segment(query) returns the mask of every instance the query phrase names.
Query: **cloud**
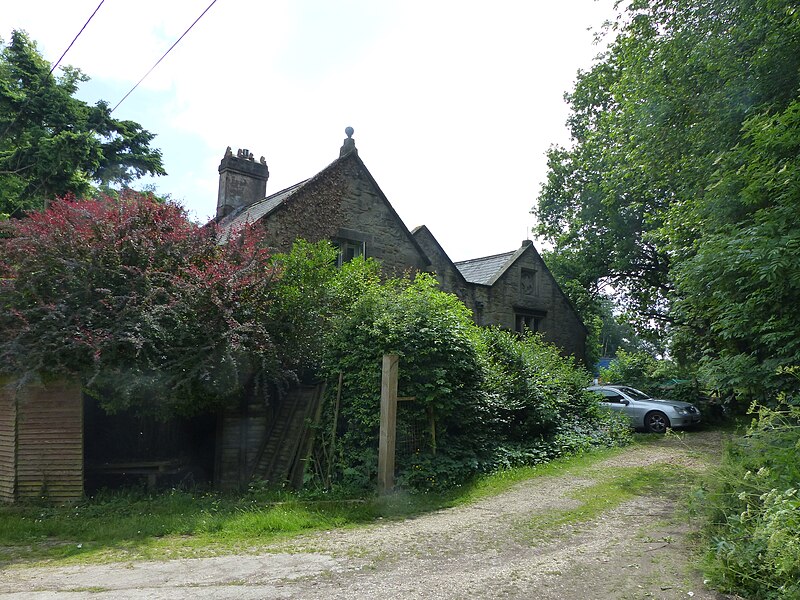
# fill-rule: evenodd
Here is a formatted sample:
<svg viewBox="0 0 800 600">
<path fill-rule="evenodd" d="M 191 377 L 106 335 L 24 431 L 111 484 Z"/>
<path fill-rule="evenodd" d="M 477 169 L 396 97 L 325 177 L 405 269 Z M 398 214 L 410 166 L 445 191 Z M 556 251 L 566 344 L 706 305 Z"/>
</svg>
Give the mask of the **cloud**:
<svg viewBox="0 0 800 600">
<path fill-rule="evenodd" d="M 170 178 L 158 182 L 159 188 L 184 200 L 200 219 L 212 215 L 216 201 L 216 169 L 226 146 L 245 147 L 267 159 L 271 175 L 267 192 L 273 192 L 314 174 L 337 157 L 345 126 L 353 125 L 360 154 L 408 227 L 426 223 L 454 258 L 462 259 L 515 249 L 533 222 L 528 213 L 546 173 L 545 151 L 551 143 L 566 143 L 564 92 L 571 88 L 578 68 L 586 68 L 597 51 L 589 30 L 613 15 L 612 0 L 562 0 L 558 2 L 417 0 L 377 2 L 368 0 L 278 0 L 267 3 L 256 0 L 218 1 L 133 95 L 118 109 L 117 117 L 133 119 L 158 135 L 156 141 L 164 150 Z M 106 2 L 65 59 L 91 76 L 113 106 L 208 5 L 210 0 L 141 0 L 137 2 Z M 97 0 L 31 1 L 4 6 L 4 22 L 28 30 L 50 61 L 57 58 L 97 5 Z"/>
</svg>

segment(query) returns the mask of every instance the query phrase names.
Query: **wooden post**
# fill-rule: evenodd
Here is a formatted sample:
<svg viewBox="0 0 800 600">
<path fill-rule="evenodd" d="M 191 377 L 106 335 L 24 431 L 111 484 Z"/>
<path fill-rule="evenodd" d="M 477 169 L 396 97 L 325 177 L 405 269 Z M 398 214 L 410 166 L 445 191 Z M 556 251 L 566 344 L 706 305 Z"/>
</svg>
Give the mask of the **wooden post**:
<svg viewBox="0 0 800 600">
<path fill-rule="evenodd" d="M 381 495 L 392 491 L 394 483 L 396 427 L 399 355 L 384 355 L 382 365 L 379 447 L 378 470 L 378 490 Z"/>
<path fill-rule="evenodd" d="M 431 438 L 431 443 L 432 453 L 435 457 L 437 448 L 436 447 L 436 425 L 434 413 L 432 406 L 428 406 L 428 415 L 429 423 Z"/>
<path fill-rule="evenodd" d="M 333 422 L 331 436 L 330 448 L 326 473 L 326 488 L 330 488 L 331 484 L 331 473 L 333 462 L 335 458 L 335 448 L 336 436 L 338 425 L 338 417 L 340 406 L 341 396 L 343 384 L 343 372 L 340 370 L 338 377 L 338 384 L 334 410 Z"/>
</svg>

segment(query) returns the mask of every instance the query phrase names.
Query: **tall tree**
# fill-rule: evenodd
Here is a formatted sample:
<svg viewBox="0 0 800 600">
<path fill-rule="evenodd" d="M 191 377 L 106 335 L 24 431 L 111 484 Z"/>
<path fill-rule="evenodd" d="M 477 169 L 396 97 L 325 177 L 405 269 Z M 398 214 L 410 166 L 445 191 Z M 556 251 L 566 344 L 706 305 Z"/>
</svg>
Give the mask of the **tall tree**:
<svg viewBox="0 0 800 600">
<path fill-rule="evenodd" d="M 101 100 L 93 107 L 74 97 L 80 83 L 89 79 L 74 67 L 63 67 L 61 75 L 57 77 L 50 73 L 50 66 L 39 53 L 34 42 L 22 31 L 13 31 L 10 44 L 0 50 L 0 214 L 19 216 L 28 210 L 42 208 L 47 200 L 69 193 L 78 196 L 86 195 L 94 185 L 125 185 L 146 174 L 165 175 L 159 150 L 149 147 L 155 135 L 145 130 L 137 122 L 113 119 L 107 104 Z"/>
<path fill-rule="evenodd" d="M 741 336 L 734 331 L 756 320 L 772 323 L 788 301 L 797 301 L 795 288 L 776 285 L 795 276 L 790 266 L 795 256 L 778 223 L 799 211 L 798 196 L 785 176 L 783 192 L 755 182 L 793 166 L 786 153 L 799 134 L 791 109 L 800 88 L 800 12 L 792 0 L 636 0 L 629 5 L 607 32 L 615 38 L 590 71 L 580 73 L 574 91 L 567 97 L 572 109 L 569 124 L 573 140 L 572 147 L 550 149 L 549 174 L 535 210 L 540 223 L 539 232 L 553 243 L 556 251 L 575 263 L 581 285 L 592 293 L 609 282 L 619 302 L 635 317 L 639 327 L 658 337 L 671 336 L 673 354 L 699 360 L 710 367 L 726 352 L 762 365 L 775 349 L 760 335 Z M 742 243 L 747 235 L 772 250 L 772 257 L 751 255 L 752 265 L 727 278 L 721 276 L 720 250 Z M 734 305 L 751 302 L 756 294 L 766 300 L 756 302 L 759 312 L 743 313 L 723 326 L 720 315 L 732 316 Z M 756 134 L 759 127 L 771 130 L 772 141 L 768 144 Z M 781 363 L 800 359 L 800 352 L 781 353 Z M 753 185 L 761 186 L 761 200 L 755 204 L 749 191 Z M 772 279 L 760 277 L 759 268 L 771 264 Z M 754 161 L 764 170 L 756 175 Z M 751 371 L 750 383 L 760 381 Z M 783 150 L 773 141 L 780 137 Z M 754 288 L 750 276 L 759 282 Z"/>
</svg>

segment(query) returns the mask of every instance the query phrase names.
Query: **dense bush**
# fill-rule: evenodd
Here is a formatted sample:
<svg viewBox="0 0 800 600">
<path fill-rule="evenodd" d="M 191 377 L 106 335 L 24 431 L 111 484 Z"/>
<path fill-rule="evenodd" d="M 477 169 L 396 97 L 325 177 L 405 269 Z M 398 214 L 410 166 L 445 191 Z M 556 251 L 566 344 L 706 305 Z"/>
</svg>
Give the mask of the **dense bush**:
<svg viewBox="0 0 800 600">
<path fill-rule="evenodd" d="M 266 320 L 274 281 L 278 274 L 269 253 L 249 230 L 234 243 L 219 246 L 213 228 L 200 228 L 189 220 L 183 208 L 132 192 L 117 198 L 105 197 L 89 200 L 64 199 L 53 202 L 47 210 L 5 223 L 0 249 L 0 370 L 22 379 L 44 373 L 76 377 L 112 411 L 133 407 L 143 412 L 160 415 L 197 413 L 234 398 L 248 379 L 279 380 L 286 375 Z"/>
<path fill-rule="evenodd" d="M 146 195 L 125 192 L 120 198 L 104 197 L 89 200 L 63 199 L 53 202 L 47 210 L 4 223 L 0 243 L 0 373 L 16 376 L 20 381 L 43 374 L 74 377 L 111 412 L 130 408 L 160 417 L 195 414 L 237 401 L 245 393 L 265 393 L 269 387 L 281 386 L 319 368 L 322 356 L 320 339 L 328 321 L 350 303 L 359 288 L 354 283 L 369 277 L 348 278 L 351 270 L 334 268 L 335 251 L 330 245 L 297 243 L 290 253 L 274 256 L 262 242 L 260 230 L 247 227 L 225 245 L 219 244 L 214 226 L 197 227 L 179 205 L 158 202 Z"/>
<path fill-rule="evenodd" d="M 374 485 L 377 471 L 381 355 L 394 352 L 400 356 L 399 395 L 414 397 L 414 401 L 400 403 L 398 410 L 397 482 L 402 487 L 419 490 L 441 489 L 460 484 L 478 473 L 514 466 L 543 462 L 561 454 L 627 441 L 628 424 L 600 410 L 595 399 L 584 391 L 588 378 L 584 371 L 536 336 L 521 337 L 499 329 L 483 329 L 474 325 L 469 312 L 455 296 L 439 292 L 434 278 L 422 273 L 413 280 L 400 279 L 369 286 L 334 330 L 326 364 L 330 380 L 343 373 L 335 443 L 330 439 L 335 411 L 336 386 L 329 387 L 327 407 L 316 450 L 317 477 L 323 482 L 364 489 Z"/>
<path fill-rule="evenodd" d="M 544 342 L 536 335 L 519 336 L 511 332 L 497 328 L 477 328 L 476 333 L 484 374 L 484 386 L 481 398 L 482 425 L 489 434 L 488 457 L 483 466 L 484 470 L 542 462 L 560 455 L 587 450 L 593 447 L 627 443 L 629 439 L 628 422 L 600 408 L 594 395 L 585 391 L 588 375 L 573 360 L 564 358 L 555 347 Z"/>
<path fill-rule="evenodd" d="M 794 600 L 800 597 L 800 467 L 796 455 L 800 449 L 800 408 L 784 405 L 780 410 L 761 408 L 747 434 L 728 446 L 720 468 L 704 489 L 698 492 L 707 520 L 704 533 L 708 549 L 705 566 L 709 577 L 717 587 L 758 600 Z"/>
<path fill-rule="evenodd" d="M 326 367 L 333 379 L 339 371 L 344 374 L 334 454 L 320 461 L 333 464 L 333 479 L 346 486 L 363 488 L 373 484 L 376 475 L 380 404 L 381 357 L 392 352 L 400 356 L 399 395 L 416 399 L 412 402 L 401 402 L 397 439 L 413 446 L 408 453 L 397 453 L 399 478 L 415 486 L 453 484 L 474 471 L 475 449 L 480 433 L 476 408 L 481 376 L 477 355 L 470 338 L 474 328 L 469 311 L 456 297 L 437 291 L 435 279 L 420 273 L 414 280 L 398 279 L 365 287 L 352 309 L 342 317 L 331 337 Z M 434 451 L 431 423 L 435 423 L 436 461 L 425 458 Z M 329 401 L 327 419 L 334 418 Z M 331 431 L 329 420 L 322 430 Z"/>
<path fill-rule="evenodd" d="M 284 364 L 303 378 L 317 379 L 321 371 L 327 336 L 340 316 L 348 314 L 352 305 L 369 287 L 379 284 L 379 264 L 373 261 L 353 261 L 345 264 L 340 268 L 336 266 L 336 250 L 329 242 L 310 243 L 304 240 L 296 240 L 290 252 L 275 255 L 271 262 L 279 276 L 274 278 L 269 306 L 265 307 L 271 335 L 276 345 L 281 348 L 281 358 Z"/>
</svg>

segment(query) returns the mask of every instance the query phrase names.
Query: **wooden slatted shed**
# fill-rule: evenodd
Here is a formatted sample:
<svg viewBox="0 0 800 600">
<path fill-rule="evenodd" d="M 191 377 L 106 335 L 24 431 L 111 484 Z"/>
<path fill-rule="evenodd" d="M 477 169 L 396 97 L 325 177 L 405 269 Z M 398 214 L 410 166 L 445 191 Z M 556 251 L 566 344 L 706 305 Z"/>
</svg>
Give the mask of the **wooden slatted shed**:
<svg viewBox="0 0 800 600">
<path fill-rule="evenodd" d="M 77 382 L 52 381 L 32 383 L 19 388 L 15 381 L 0 381 L 0 500 L 7 502 L 22 500 L 42 499 L 53 502 L 77 501 L 83 494 L 83 408 L 81 388 Z"/>
</svg>

